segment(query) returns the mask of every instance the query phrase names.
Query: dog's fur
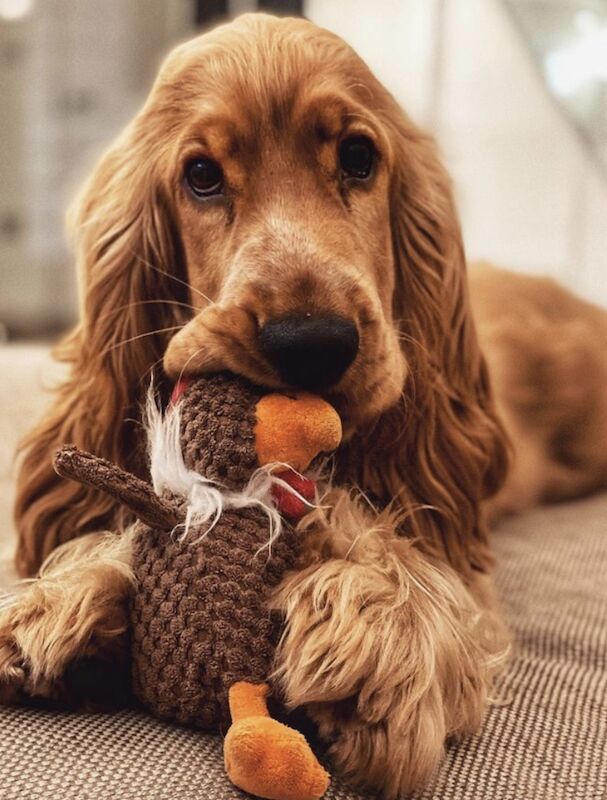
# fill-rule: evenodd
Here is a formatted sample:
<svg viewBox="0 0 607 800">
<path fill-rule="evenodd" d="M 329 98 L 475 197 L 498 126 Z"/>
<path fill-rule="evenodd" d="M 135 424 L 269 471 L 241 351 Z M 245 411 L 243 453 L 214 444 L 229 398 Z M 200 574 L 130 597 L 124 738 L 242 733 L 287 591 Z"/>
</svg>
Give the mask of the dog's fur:
<svg viewBox="0 0 607 800">
<path fill-rule="evenodd" d="M 504 659 L 508 641 L 490 589 L 486 517 L 542 500 L 579 494 L 607 483 L 607 418 L 601 406 L 607 380 L 606 315 L 549 284 L 484 267 L 474 271 L 471 288 L 483 349 L 474 324 L 459 226 L 448 180 L 431 140 L 418 130 L 350 48 L 338 38 L 304 21 L 251 15 L 177 48 L 167 59 L 143 109 L 102 160 L 71 215 L 82 288 L 81 322 L 60 348 L 71 369 L 50 413 L 25 441 L 16 510 L 19 538 L 17 565 L 23 574 L 32 574 L 60 543 L 63 557 L 0 618 L 0 681 L 7 695 L 15 681 L 42 695 L 68 661 L 91 651 L 96 629 L 122 631 L 115 610 L 130 581 L 124 558 L 115 560 L 116 578 L 108 578 L 108 558 L 99 544 L 82 560 L 81 533 L 127 524 L 107 499 L 85 487 L 60 480 L 52 471 L 51 456 L 57 446 L 70 441 L 143 474 L 138 411 L 152 369 L 163 361 L 167 375 L 228 368 L 270 387 L 282 385 L 257 348 L 257 330 L 269 318 L 308 311 L 340 313 L 356 321 L 361 343 L 356 361 L 328 397 L 341 413 L 348 441 L 337 464 L 338 481 L 358 485 L 382 511 L 374 512 L 361 497 L 336 488 L 331 513 L 320 509 L 306 519 L 307 565 L 282 585 L 272 602 L 286 613 L 286 629 L 277 657 L 277 675 L 289 706 L 305 705 L 330 743 L 335 763 L 345 776 L 394 797 L 431 775 L 447 737 L 478 728 L 496 670 Z M 343 184 L 336 161 L 337 143 L 346 133 L 367 135 L 380 153 L 373 178 L 365 187 Z M 183 186 L 183 163 L 201 153 L 221 162 L 230 189 L 224 202 L 196 203 Z M 44 646 L 60 620 L 87 635 L 64 637 L 67 649 Z M 508 448 L 503 422 L 511 435 L 516 460 L 507 480 Z M 494 376 L 499 417 L 491 394 L 486 359 Z"/>
</svg>

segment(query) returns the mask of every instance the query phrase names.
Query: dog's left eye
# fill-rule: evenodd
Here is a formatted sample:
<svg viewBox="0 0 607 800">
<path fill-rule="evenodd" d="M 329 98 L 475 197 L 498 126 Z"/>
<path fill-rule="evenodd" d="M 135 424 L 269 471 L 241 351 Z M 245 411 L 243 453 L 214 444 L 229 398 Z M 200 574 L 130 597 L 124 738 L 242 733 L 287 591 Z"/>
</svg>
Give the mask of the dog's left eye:
<svg viewBox="0 0 607 800">
<path fill-rule="evenodd" d="M 186 166 L 185 173 L 185 177 L 189 187 L 194 194 L 199 197 L 209 197 L 222 194 L 224 186 L 224 179 L 222 170 L 219 164 L 212 159 L 204 157 L 199 157 L 189 161 Z"/>
<path fill-rule="evenodd" d="M 371 140 L 365 136 L 352 136 L 341 141 L 339 148 L 339 159 L 341 168 L 346 177 L 350 177 L 363 180 L 369 177 L 373 168 L 375 156 L 375 149 Z"/>
</svg>

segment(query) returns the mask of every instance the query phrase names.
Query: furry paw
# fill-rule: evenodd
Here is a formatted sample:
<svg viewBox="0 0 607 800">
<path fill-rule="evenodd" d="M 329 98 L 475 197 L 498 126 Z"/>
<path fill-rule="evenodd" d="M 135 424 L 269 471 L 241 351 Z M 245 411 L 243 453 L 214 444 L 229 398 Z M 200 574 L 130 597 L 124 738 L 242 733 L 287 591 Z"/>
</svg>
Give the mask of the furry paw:
<svg viewBox="0 0 607 800">
<path fill-rule="evenodd" d="M 328 773 L 321 767 L 303 735 L 297 731 L 269 717 L 256 716 L 239 720 L 230 727 L 224 743 L 224 754 L 226 770 L 231 781 L 245 791 L 268 800 L 318 800 L 327 790 L 330 780 Z"/>
<path fill-rule="evenodd" d="M 0 704 L 10 704 L 33 698 L 80 706 L 105 707 L 104 698 L 99 696 L 97 682 L 111 690 L 112 706 L 118 701 L 117 680 L 122 678 L 126 643 L 123 634 L 124 622 L 113 607 L 103 608 L 104 614 L 90 613 L 91 605 L 78 598 L 73 604 L 67 604 L 64 595 L 47 590 L 46 584 L 35 582 L 0 611 Z M 116 623 L 111 637 L 98 635 L 103 623 L 109 620 Z M 101 673 L 107 677 L 96 681 L 90 679 L 91 671 L 98 680 Z M 95 691 L 85 697 L 92 684 Z"/>
<path fill-rule="evenodd" d="M 441 760 L 445 738 L 477 730 L 482 721 L 494 675 L 507 656 L 507 635 L 492 602 L 489 582 L 480 576 L 468 587 L 448 565 L 428 558 L 412 540 L 399 536 L 395 521 L 387 510 L 378 515 L 346 494 L 335 495 L 328 518 L 317 523 L 314 556 L 307 568 L 288 574 L 274 594 L 271 606 L 285 614 L 285 628 L 277 651 L 274 683 L 278 682 L 288 708 L 303 707 L 317 726 L 320 738 L 329 742 L 334 769 L 347 780 L 392 800 L 425 783 Z"/>
<path fill-rule="evenodd" d="M 4 636 L 0 636 L 0 704 L 8 705 L 18 702 L 21 698 L 23 694 L 23 690 L 26 680 L 26 674 L 20 656 L 18 649 L 13 641 Z"/>
<path fill-rule="evenodd" d="M 27 591 L 0 612 L 0 704 L 11 704 L 20 702 L 29 697 L 56 699 L 60 694 L 58 676 L 48 669 L 49 662 L 45 659 L 40 649 L 35 647 L 38 641 L 37 630 L 43 630 L 44 624 L 38 610 L 28 602 Z M 33 658 L 33 652 L 38 656 Z"/>
<path fill-rule="evenodd" d="M 133 528 L 119 536 L 109 533 L 89 534 L 64 545 L 52 554 L 43 567 L 39 578 L 22 584 L 20 594 L 5 599 L 0 607 L 0 702 L 12 702 L 27 696 L 70 704 L 105 707 L 108 694 L 113 704 L 122 700 L 129 679 L 122 680 L 127 673 L 128 596 L 133 582 L 131 563 Z"/>
</svg>

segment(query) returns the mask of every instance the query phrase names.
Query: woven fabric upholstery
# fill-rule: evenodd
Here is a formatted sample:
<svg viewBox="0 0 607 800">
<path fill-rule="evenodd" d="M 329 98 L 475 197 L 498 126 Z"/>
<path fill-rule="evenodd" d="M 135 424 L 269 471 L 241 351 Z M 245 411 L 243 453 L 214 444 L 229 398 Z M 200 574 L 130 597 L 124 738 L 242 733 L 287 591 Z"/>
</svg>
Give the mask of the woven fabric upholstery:
<svg viewBox="0 0 607 800">
<path fill-rule="evenodd" d="M 501 703 L 490 710 L 482 733 L 450 748 L 432 785 L 417 795 L 416 800 L 606 800 L 607 791 L 607 495 L 578 503 L 534 511 L 503 526 L 493 537 L 498 563 L 497 583 L 518 642 L 513 662 L 497 688 Z M 0 709 L 0 800 L 241 800 L 246 796 L 230 785 L 223 774 L 221 738 L 164 723 L 134 712 L 106 715 L 63 714 L 23 709 Z M 326 800 L 361 800 L 361 795 L 346 790 L 334 780 Z"/>
<path fill-rule="evenodd" d="M 417 800 L 605 800 L 607 796 L 607 495 L 582 502 L 536 510 L 508 523 L 494 535 L 494 549 L 498 558 L 498 588 L 517 642 L 511 665 L 495 691 L 501 704 L 490 709 L 481 734 L 451 748 L 431 788 L 419 794 Z"/>
<path fill-rule="evenodd" d="M 242 800 L 248 796 L 233 786 L 225 776 L 221 737 L 171 725 L 134 712 L 86 715 L 30 711 L 12 708 L 0 710 L 0 799 L 5 800 Z M 362 796 L 337 784 L 326 794 L 326 800 L 364 800 Z"/>
</svg>

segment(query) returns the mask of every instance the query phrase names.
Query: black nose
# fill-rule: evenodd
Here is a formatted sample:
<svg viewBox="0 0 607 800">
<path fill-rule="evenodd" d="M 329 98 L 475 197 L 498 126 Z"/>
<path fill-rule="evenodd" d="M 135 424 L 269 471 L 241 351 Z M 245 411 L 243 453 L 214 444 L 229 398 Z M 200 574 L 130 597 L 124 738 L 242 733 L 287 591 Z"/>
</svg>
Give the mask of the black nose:
<svg viewBox="0 0 607 800">
<path fill-rule="evenodd" d="M 354 359 L 358 350 L 359 338 L 356 326 L 351 320 L 335 315 L 328 314 L 305 317 L 290 317 L 268 321 L 260 332 L 260 343 L 263 354 L 287 384 L 302 389 L 318 390 L 329 387 L 338 382 Z"/>
</svg>

